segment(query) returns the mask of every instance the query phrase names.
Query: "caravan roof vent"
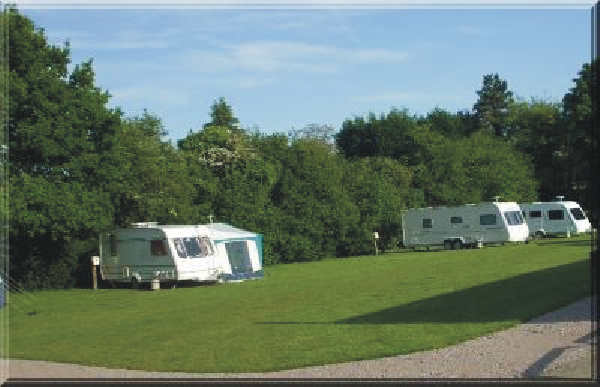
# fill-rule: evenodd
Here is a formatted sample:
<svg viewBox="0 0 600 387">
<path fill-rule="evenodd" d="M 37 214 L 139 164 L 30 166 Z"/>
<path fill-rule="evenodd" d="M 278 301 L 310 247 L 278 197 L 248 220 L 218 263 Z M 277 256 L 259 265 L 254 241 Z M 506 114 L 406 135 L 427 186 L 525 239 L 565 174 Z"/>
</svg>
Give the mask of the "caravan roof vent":
<svg viewBox="0 0 600 387">
<path fill-rule="evenodd" d="M 555 201 L 559 201 L 562 202 L 565 197 L 564 195 L 558 195 L 557 194 L 556 199 Z"/>
<path fill-rule="evenodd" d="M 134 223 L 131 223 L 131 227 L 136 228 L 150 228 L 154 227 L 158 225 L 158 222 L 138 222 Z"/>
</svg>

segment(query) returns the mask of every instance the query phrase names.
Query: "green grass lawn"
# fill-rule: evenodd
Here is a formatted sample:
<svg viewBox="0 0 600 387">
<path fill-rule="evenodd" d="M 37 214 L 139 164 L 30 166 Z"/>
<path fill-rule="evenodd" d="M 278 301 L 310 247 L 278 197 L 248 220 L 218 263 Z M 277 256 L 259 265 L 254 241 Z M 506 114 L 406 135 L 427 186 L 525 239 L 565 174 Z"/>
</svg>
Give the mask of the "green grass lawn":
<svg viewBox="0 0 600 387">
<path fill-rule="evenodd" d="M 395 355 L 446 346 L 514 325 L 555 309 L 590 294 L 590 237 L 560 238 L 532 243 L 461 251 L 407 252 L 266 267 L 264 279 L 246 282 L 153 291 L 120 289 L 41 291 L 11 296 L 9 304 L 0 313 L 9 312 L 9 351 L 12 358 L 59 361 L 109 367 L 161 371 L 214 372 L 266 371 Z"/>
</svg>

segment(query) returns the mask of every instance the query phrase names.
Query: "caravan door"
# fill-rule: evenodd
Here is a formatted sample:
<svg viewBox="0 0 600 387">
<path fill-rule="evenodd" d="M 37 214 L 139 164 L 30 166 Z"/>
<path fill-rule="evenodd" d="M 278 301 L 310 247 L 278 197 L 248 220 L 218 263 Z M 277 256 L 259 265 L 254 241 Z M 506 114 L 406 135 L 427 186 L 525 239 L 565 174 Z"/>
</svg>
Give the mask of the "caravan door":
<svg viewBox="0 0 600 387">
<path fill-rule="evenodd" d="M 566 213 L 564 206 L 554 206 L 545 211 L 546 231 L 553 234 L 560 233 L 565 233 L 568 231 L 573 231 L 570 223 L 570 217 Z"/>
<path fill-rule="evenodd" d="M 500 211 L 495 208 L 489 210 L 485 209 L 480 210 L 479 217 L 479 228 L 482 235 L 483 242 L 492 242 L 490 243 L 506 241 L 508 238 L 508 232 Z"/>
<path fill-rule="evenodd" d="M 231 268 L 232 275 L 247 273 L 252 273 L 253 269 L 250 257 L 250 252 L 248 246 L 248 241 L 244 240 L 239 241 L 231 241 L 225 244 L 227 254 Z"/>
</svg>

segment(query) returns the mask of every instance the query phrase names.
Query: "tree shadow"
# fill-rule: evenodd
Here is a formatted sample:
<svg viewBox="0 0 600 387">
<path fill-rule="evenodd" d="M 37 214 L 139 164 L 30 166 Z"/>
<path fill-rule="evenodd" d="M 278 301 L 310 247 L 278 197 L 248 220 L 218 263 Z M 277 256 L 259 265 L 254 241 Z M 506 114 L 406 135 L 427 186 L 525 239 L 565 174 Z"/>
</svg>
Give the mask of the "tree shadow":
<svg viewBox="0 0 600 387">
<path fill-rule="evenodd" d="M 576 246 L 587 246 L 592 247 L 592 241 L 590 240 L 544 240 L 537 244 L 539 246 L 551 246 L 559 244 L 561 245 Z"/>
<path fill-rule="evenodd" d="M 556 284 L 561 284 L 561 289 L 582 289 L 582 283 L 589 276 L 590 264 L 589 259 L 541 270 L 440 295 L 377 311 L 331 322 L 305 321 L 293 321 L 259 322 L 259 324 L 408 324 L 435 323 L 463 323 L 468 322 L 477 323 L 519 320 L 523 323 L 552 309 L 556 309 L 572 301 L 574 296 L 567 291 L 556 291 Z M 569 317 L 568 321 L 585 321 L 585 316 Z M 549 300 L 549 292 L 552 296 Z"/>
</svg>

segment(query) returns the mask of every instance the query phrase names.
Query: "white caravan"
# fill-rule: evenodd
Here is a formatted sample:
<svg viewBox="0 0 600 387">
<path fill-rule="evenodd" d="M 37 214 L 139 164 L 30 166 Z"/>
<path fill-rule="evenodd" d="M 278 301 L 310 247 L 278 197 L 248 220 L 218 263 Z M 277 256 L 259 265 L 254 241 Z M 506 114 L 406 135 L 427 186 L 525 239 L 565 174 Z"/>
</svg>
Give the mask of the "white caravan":
<svg viewBox="0 0 600 387">
<path fill-rule="evenodd" d="M 428 247 L 438 245 L 442 246 L 446 249 L 458 249 L 464 247 L 474 247 L 489 243 L 514 242 L 521 242 L 528 239 L 528 228 L 522 217 L 520 208 L 516 202 L 499 202 L 495 201 L 476 204 L 467 204 L 459 206 L 407 209 L 402 218 L 403 234 L 403 243 L 405 247 L 412 248 L 420 246 Z"/>
<path fill-rule="evenodd" d="M 568 238 L 572 234 L 582 233 L 591 231 L 591 224 L 587 217 L 577 202 L 571 201 L 563 201 L 564 196 L 557 196 L 555 201 L 549 202 L 540 202 L 524 203 L 520 204 L 521 209 L 528 225 L 530 235 L 535 236 L 539 236 L 565 234 Z"/>
<path fill-rule="evenodd" d="M 262 240 L 260 234 L 255 234 L 223 224 L 195 225 L 159 225 L 155 222 L 133 223 L 131 228 L 123 228 L 101 234 L 100 239 L 100 273 L 103 280 L 131 283 L 133 287 L 140 283 L 148 283 L 155 279 L 164 282 L 174 283 L 178 281 L 211 282 L 222 280 L 262 277 Z M 219 226 L 232 228 L 228 236 L 214 229 Z M 246 241 L 253 236 L 254 243 L 243 245 L 240 241 Z"/>
</svg>

